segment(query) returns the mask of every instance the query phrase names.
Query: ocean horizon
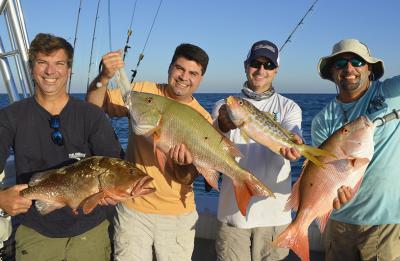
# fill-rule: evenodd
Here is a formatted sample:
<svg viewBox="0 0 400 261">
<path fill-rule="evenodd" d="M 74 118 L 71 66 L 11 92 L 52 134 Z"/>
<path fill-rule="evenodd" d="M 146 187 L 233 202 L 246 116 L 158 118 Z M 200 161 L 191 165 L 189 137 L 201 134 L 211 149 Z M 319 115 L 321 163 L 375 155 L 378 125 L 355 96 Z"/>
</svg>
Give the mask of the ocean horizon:
<svg viewBox="0 0 400 261">
<path fill-rule="evenodd" d="M 335 97 L 335 94 L 316 94 L 288 93 L 282 95 L 296 102 L 302 108 L 302 122 L 303 138 L 306 144 L 310 144 L 311 140 L 310 131 L 312 118 L 332 99 Z M 231 95 L 236 95 L 239 93 L 195 93 L 194 96 L 207 111 L 211 113 L 212 107 L 218 100 L 223 99 Z M 128 139 L 129 127 L 127 118 L 119 118 L 111 117 L 110 121 L 123 148 L 126 149 Z M 196 195 L 205 195 L 218 197 L 218 192 L 214 190 L 206 192 L 204 188 L 204 181 L 203 177 L 198 177 L 194 183 L 194 190 Z M 292 170 L 292 183 L 300 176 L 301 168 L 304 158 L 302 157 L 299 161 L 291 162 Z M 0 108 L 6 107 L 9 103 L 7 94 L 0 94 Z M 83 100 L 85 96 L 85 93 L 73 93 L 70 95 Z"/>
</svg>

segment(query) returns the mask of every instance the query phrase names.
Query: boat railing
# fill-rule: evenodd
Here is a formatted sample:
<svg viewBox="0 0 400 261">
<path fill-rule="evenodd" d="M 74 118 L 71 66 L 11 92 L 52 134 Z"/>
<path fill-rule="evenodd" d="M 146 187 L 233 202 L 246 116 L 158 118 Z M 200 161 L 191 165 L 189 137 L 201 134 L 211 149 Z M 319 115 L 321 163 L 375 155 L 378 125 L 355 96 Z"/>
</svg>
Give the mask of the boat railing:
<svg viewBox="0 0 400 261">
<path fill-rule="evenodd" d="M 33 83 L 31 79 L 28 58 L 28 53 L 29 43 L 23 14 L 19 0 L 0 0 L 0 15 L 4 17 L 5 25 L 8 34 L 5 34 L 5 30 L 0 31 L 0 70 L 9 98 L 10 103 L 20 100 L 21 98 L 20 94 L 22 94 L 23 98 L 31 96 L 34 91 Z M 15 81 L 15 77 L 17 77 L 18 82 Z M 2 39 L 7 39 L 6 43 Z"/>
</svg>

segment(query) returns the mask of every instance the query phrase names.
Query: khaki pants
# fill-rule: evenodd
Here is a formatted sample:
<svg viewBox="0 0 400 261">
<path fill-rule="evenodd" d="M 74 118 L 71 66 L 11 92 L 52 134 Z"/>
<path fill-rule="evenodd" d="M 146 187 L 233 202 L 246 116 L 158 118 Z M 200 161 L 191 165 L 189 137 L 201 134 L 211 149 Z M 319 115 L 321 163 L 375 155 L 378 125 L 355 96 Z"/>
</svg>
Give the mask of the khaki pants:
<svg viewBox="0 0 400 261">
<path fill-rule="evenodd" d="M 240 229 L 218 221 L 218 228 L 216 242 L 217 261 L 245 261 L 251 261 L 249 260 L 258 261 L 272 261 L 284 259 L 289 253 L 289 249 L 283 248 L 275 248 L 271 246 L 272 242 L 288 225 L 271 227 L 261 227 L 250 229 Z"/>
<path fill-rule="evenodd" d="M 133 210 L 126 207 L 122 204 L 118 204 L 117 209 L 117 214 L 114 221 L 114 225 L 115 233 L 114 238 L 115 260 L 122 261 L 153 261 L 153 253 L 152 248 L 154 248 L 157 261 L 187 261 L 191 260 L 194 247 L 195 227 L 198 217 L 196 210 L 189 213 L 177 216 L 167 215 L 148 214 Z"/>
<path fill-rule="evenodd" d="M 108 230 L 109 222 L 104 220 L 101 224 L 83 234 L 69 238 L 50 238 L 42 235 L 31 228 L 21 225 L 18 228 L 16 232 L 16 261 L 81 261 L 85 260 L 102 261 L 109 261 L 111 254 L 110 240 Z"/>
<path fill-rule="evenodd" d="M 330 220 L 326 228 L 325 241 L 325 256 L 327 261 L 345 261 L 343 260 L 350 261 L 366 260 L 373 261 L 387 261 L 398 260 L 400 256 L 400 224 L 366 225 L 354 225 L 336 221 Z"/>
</svg>

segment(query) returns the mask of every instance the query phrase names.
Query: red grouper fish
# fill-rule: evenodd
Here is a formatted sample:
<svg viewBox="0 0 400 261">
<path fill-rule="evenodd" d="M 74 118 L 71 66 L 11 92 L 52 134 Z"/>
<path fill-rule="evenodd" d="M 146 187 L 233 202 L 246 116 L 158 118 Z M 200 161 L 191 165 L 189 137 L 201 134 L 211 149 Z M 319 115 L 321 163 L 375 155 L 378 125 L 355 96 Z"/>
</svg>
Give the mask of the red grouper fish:
<svg viewBox="0 0 400 261">
<path fill-rule="evenodd" d="M 78 208 L 82 207 L 84 215 L 90 213 L 99 203 L 104 197 L 109 197 L 117 201 L 122 201 L 134 197 L 143 195 L 154 192 L 156 189 L 145 187 L 154 179 L 137 168 L 131 163 L 121 159 L 115 158 L 96 156 L 92 156 L 79 161 L 73 164 L 57 169 L 49 170 L 35 174 L 29 183 L 29 187 L 19 193 L 24 197 L 36 201 L 35 206 L 40 214 L 44 215 L 68 205 L 72 210 L 74 214 L 77 214 Z"/>
<path fill-rule="evenodd" d="M 318 221 L 320 230 L 322 233 L 333 209 L 333 201 L 337 196 L 337 190 L 343 185 L 351 187 L 355 194 L 361 184 L 366 169 L 374 153 L 374 145 L 373 138 L 375 126 L 366 116 L 362 116 L 343 126 L 332 134 L 330 137 L 321 144 L 320 148 L 328 151 L 334 154 L 338 158 L 326 157 L 318 157 L 324 164 L 324 169 L 307 161 L 304 166 L 300 177 L 294 185 L 290 196 L 286 205 L 286 209 L 291 209 L 298 212 L 295 219 L 291 223 L 273 242 L 273 245 L 277 247 L 286 247 L 291 249 L 304 261 L 309 260 L 309 251 L 308 228 L 314 219 Z"/>
<path fill-rule="evenodd" d="M 274 196 L 271 190 L 264 184 L 248 171 L 243 169 L 235 160 L 236 157 L 240 156 L 240 152 L 231 141 L 209 123 L 199 112 L 188 106 L 171 99 L 157 95 L 147 93 L 131 92 L 126 99 L 125 105 L 129 108 L 130 112 L 132 127 L 136 135 L 144 135 L 153 141 L 155 153 L 159 163 L 161 170 L 163 170 L 166 163 L 165 156 L 172 147 L 178 144 L 185 144 L 193 156 L 193 163 L 197 169 L 205 178 L 212 187 L 218 190 L 218 183 L 219 173 L 226 175 L 232 179 L 237 203 L 239 209 L 243 215 L 246 215 L 247 206 L 252 196 Z"/>
</svg>

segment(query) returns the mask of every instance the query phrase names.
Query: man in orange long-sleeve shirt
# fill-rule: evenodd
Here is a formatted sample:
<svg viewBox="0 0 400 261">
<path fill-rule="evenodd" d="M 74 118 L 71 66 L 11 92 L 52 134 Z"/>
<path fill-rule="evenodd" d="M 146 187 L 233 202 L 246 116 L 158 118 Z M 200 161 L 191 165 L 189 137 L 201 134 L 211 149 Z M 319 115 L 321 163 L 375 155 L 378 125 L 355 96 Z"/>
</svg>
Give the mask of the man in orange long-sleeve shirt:
<svg viewBox="0 0 400 261">
<path fill-rule="evenodd" d="M 195 233 L 194 229 L 198 216 L 195 206 L 192 183 L 198 173 L 192 162 L 192 156 L 183 143 L 170 150 L 169 156 L 176 164 L 175 169 L 179 169 L 174 173 L 161 173 L 154 152 L 153 145 L 142 136 L 135 135 L 131 130 L 129 137 L 126 158 L 154 178 L 153 185 L 156 189 L 156 192 L 127 201 L 117 206 L 117 215 L 115 219 L 115 235 L 114 239 L 115 251 L 115 260 L 152 260 L 152 247 L 154 246 L 156 256 L 158 261 L 167 260 L 191 260 L 194 244 Z M 200 48 L 191 44 L 181 44 L 176 49 L 168 70 L 168 84 L 161 84 L 150 82 L 137 82 L 132 85 L 132 90 L 137 91 L 156 94 L 174 99 L 195 109 L 211 122 L 211 116 L 198 102 L 192 95 L 197 89 L 202 80 L 208 64 L 208 55 Z M 103 68 L 100 74 L 92 83 L 87 95 L 87 100 L 101 107 L 111 116 L 128 117 L 129 113 L 123 102 L 120 89 L 107 90 L 106 86 L 117 70 L 124 66 L 120 52 L 111 52 L 102 57 Z M 181 191 L 186 192 L 183 196 Z"/>
</svg>

